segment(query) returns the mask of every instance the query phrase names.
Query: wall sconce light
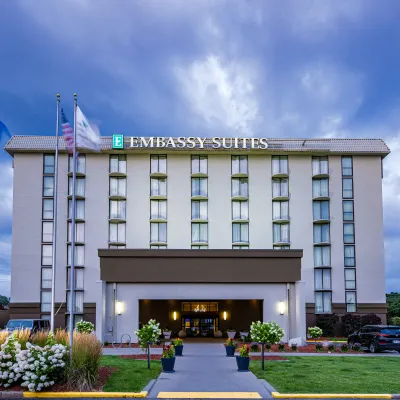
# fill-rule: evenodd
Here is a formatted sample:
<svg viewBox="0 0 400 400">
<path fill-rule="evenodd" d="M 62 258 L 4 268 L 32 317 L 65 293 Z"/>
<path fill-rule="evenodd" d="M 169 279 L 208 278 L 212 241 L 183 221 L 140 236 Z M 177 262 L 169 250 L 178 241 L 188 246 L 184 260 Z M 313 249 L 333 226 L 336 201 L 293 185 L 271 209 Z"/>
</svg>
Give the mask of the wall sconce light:
<svg viewBox="0 0 400 400">
<path fill-rule="evenodd" d="M 279 309 L 280 315 L 283 315 L 285 310 L 285 304 L 282 300 L 280 303 L 279 301 Z"/>
<path fill-rule="evenodd" d="M 223 319 L 226 320 L 227 320 L 227 313 L 225 310 L 223 313 Z"/>
<path fill-rule="evenodd" d="M 177 313 L 175 310 L 173 313 L 173 320 L 176 321 L 177 319 Z"/>
<path fill-rule="evenodd" d="M 116 304 L 116 311 L 118 315 L 121 315 L 123 312 L 123 302 L 121 301 L 117 301 Z"/>
</svg>

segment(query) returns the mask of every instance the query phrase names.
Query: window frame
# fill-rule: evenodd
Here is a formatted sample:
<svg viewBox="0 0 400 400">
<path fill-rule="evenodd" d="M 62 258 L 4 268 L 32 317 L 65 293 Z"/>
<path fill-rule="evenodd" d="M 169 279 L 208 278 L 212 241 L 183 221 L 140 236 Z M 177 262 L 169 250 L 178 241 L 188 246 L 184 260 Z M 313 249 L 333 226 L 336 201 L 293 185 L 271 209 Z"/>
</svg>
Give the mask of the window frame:
<svg viewBox="0 0 400 400">
<path fill-rule="evenodd" d="M 150 174 L 163 174 L 167 175 L 167 155 L 165 154 L 151 154 L 150 157 Z M 160 171 L 160 160 L 165 160 L 165 173 L 164 171 Z M 157 171 L 153 171 L 153 160 L 156 160 L 157 162 Z"/>
<path fill-rule="evenodd" d="M 315 314 L 321 314 L 332 313 L 332 291 L 316 290 L 315 293 L 315 299 L 314 297 L 315 305 Z M 317 311 L 316 305 L 317 305 L 316 297 L 320 294 L 322 295 L 322 302 L 323 310 L 321 311 Z M 327 295 L 330 297 L 330 310 L 325 310 L 324 307 L 324 296 Z"/>
<path fill-rule="evenodd" d="M 250 236 L 249 223 L 247 222 L 235 222 L 237 223 L 232 223 L 232 244 L 239 243 L 243 243 L 250 244 Z M 236 226 L 240 226 L 240 238 L 241 240 L 235 242 L 234 239 L 234 227 L 236 227 Z M 242 235 L 242 226 L 247 226 L 247 234 L 248 240 L 242 240 L 243 238 Z M 235 228 L 236 229 L 238 228 Z"/>
<path fill-rule="evenodd" d="M 354 199 L 354 184 L 353 177 L 342 177 L 342 199 L 345 200 Z M 351 196 L 345 196 L 345 190 L 348 191 L 350 190 L 350 189 L 345 189 L 344 185 L 344 181 L 347 180 L 351 180 L 352 185 L 351 185 Z"/>
<path fill-rule="evenodd" d="M 209 232 L 208 231 L 208 223 L 194 222 L 192 222 L 191 225 L 191 243 L 207 243 L 209 242 L 208 237 Z M 197 225 L 199 226 L 199 241 L 193 240 L 193 227 L 194 226 Z M 206 240 L 200 240 L 201 238 L 201 231 L 203 228 L 203 231 L 205 226 L 206 238 Z"/>
<path fill-rule="evenodd" d="M 354 173 L 353 161 L 353 157 L 352 156 L 348 156 L 346 155 L 341 157 L 341 167 L 342 177 L 352 177 Z M 346 159 L 350 159 L 351 163 L 351 167 L 344 167 L 343 164 L 343 160 Z M 351 168 L 351 174 L 344 174 L 344 168 Z"/>
<path fill-rule="evenodd" d="M 356 313 L 357 311 L 357 291 L 355 290 L 346 290 L 345 292 L 345 296 L 346 312 L 349 313 Z M 355 302 L 353 303 L 348 302 L 348 297 L 346 297 L 350 294 L 354 294 Z M 350 309 L 349 305 L 350 306 L 354 306 L 354 309 Z"/>
<path fill-rule="evenodd" d="M 203 174 L 208 175 L 208 156 L 206 155 L 192 155 L 191 158 L 191 175 L 198 174 Z M 198 166 L 199 166 L 198 171 L 194 171 L 193 164 L 193 160 L 194 162 L 197 158 L 198 162 Z M 205 163 L 206 169 L 205 167 L 205 172 L 201 171 L 201 160 L 205 160 L 206 161 Z"/>
<path fill-rule="evenodd" d="M 231 176 L 242 174 L 243 175 L 248 175 L 249 167 L 249 163 L 248 156 L 246 155 L 231 155 Z M 238 172 L 234 172 L 234 161 L 236 161 L 236 158 L 239 165 L 238 166 Z M 245 171 L 244 173 L 241 169 L 242 164 L 242 160 L 245 160 Z"/>
<path fill-rule="evenodd" d="M 343 241 L 344 245 L 350 245 L 355 244 L 355 226 L 354 222 L 344 222 L 343 225 Z M 347 234 L 345 234 L 345 226 L 348 226 L 346 225 L 352 226 L 353 233 L 351 234 L 353 235 Z M 352 241 L 350 241 L 350 242 L 346 240 L 346 236 L 352 236 Z"/>
<path fill-rule="evenodd" d="M 355 218 L 354 217 L 354 200 L 352 199 L 343 199 L 342 202 L 343 217 L 343 221 L 347 221 L 345 223 L 348 221 L 350 222 L 354 222 Z M 352 210 L 351 212 L 345 211 L 345 206 L 344 208 L 345 203 L 351 203 L 352 205 Z M 352 218 L 350 219 L 345 218 L 345 214 L 351 214 Z"/>
<path fill-rule="evenodd" d="M 356 266 L 356 255 L 355 244 L 344 244 L 344 267 L 347 268 L 355 268 Z M 354 256 L 352 257 L 346 257 L 346 253 L 345 248 L 347 247 L 351 247 L 353 248 L 353 252 Z M 346 263 L 346 259 L 353 259 L 354 261 L 354 265 L 347 265 Z"/>
<path fill-rule="evenodd" d="M 272 155 L 271 158 L 271 176 L 279 174 L 282 174 L 289 175 L 289 162 L 288 155 Z M 279 162 L 279 167 L 278 172 L 274 171 L 274 160 L 278 160 Z M 286 171 L 283 171 L 281 168 L 281 163 L 283 160 L 287 160 L 286 161 L 285 165 Z"/>
<path fill-rule="evenodd" d="M 355 291 L 357 290 L 356 275 L 356 268 L 349 268 L 345 267 L 344 270 L 344 271 L 345 291 Z M 354 272 L 354 279 L 347 279 L 346 274 L 347 271 L 351 271 Z M 347 282 L 354 282 L 354 287 L 350 288 L 351 287 L 347 287 Z"/>
<path fill-rule="evenodd" d="M 54 175 L 55 173 L 55 154 L 49 153 L 44 153 L 43 156 L 43 175 Z M 51 157 L 53 161 L 53 166 L 52 164 L 53 169 L 52 172 L 46 172 L 46 167 L 50 167 L 47 165 L 46 164 L 46 159 L 47 157 Z M 51 165 L 50 166 L 51 168 Z"/>
</svg>

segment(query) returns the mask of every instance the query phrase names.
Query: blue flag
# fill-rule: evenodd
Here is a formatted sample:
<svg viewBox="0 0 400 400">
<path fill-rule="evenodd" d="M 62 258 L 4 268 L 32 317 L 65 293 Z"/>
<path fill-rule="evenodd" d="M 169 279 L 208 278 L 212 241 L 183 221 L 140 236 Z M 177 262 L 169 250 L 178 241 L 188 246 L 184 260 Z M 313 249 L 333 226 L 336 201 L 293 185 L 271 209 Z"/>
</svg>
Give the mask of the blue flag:
<svg viewBox="0 0 400 400">
<path fill-rule="evenodd" d="M 0 122 L 0 139 L 3 135 L 3 133 L 7 136 L 5 137 L 11 138 L 11 135 L 8 129 L 5 124 L 1 121 Z"/>
</svg>

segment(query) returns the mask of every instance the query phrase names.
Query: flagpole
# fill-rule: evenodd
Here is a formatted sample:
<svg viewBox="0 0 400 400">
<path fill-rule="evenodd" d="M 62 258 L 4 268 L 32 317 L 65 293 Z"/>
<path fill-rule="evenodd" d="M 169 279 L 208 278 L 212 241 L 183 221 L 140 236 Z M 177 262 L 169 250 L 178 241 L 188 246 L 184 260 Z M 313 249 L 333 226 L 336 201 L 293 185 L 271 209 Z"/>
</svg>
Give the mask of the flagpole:
<svg viewBox="0 0 400 400">
<path fill-rule="evenodd" d="M 76 146 L 76 118 L 77 100 L 77 96 L 78 95 L 74 94 L 74 129 L 73 134 L 74 138 L 73 145 L 73 173 L 72 196 L 72 211 L 71 234 L 71 262 L 70 285 L 70 315 L 69 328 L 70 338 L 69 342 L 70 348 L 70 361 L 72 365 L 72 351 L 73 343 L 74 321 L 75 297 L 75 238 L 76 200 L 76 163 L 77 165 L 76 156 L 77 151 Z"/>
<path fill-rule="evenodd" d="M 56 116 L 56 130 L 55 165 L 55 174 L 54 197 L 54 203 L 53 226 L 53 240 L 52 263 L 52 279 L 51 286 L 52 290 L 51 301 L 51 309 L 50 328 L 52 332 L 54 332 L 55 304 L 55 281 L 56 275 L 57 237 L 57 226 L 58 216 L 57 211 L 58 207 L 58 168 L 59 138 L 59 118 L 60 94 L 55 95 L 57 98 L 56 103 L 57 107 Z"/>
</svg>

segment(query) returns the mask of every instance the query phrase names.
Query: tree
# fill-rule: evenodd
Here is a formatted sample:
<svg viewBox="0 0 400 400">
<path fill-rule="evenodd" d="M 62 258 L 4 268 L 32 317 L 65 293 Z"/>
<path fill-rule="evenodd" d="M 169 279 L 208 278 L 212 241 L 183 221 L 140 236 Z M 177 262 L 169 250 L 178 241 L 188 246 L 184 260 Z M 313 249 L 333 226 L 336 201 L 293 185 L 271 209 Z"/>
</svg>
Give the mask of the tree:
<svg viewBox="0 0 400 400">
<path fill-rule="evenodd" d="M 391 292 L 391 293 L 386 295 L 386 299 L 388 306 L 388 317 L 391 318 L 396 317 L 400 317 L 400 293 L 395 292 Z"/>
<path fill-rule="evenodd" d="M 0 305 L 4 307 L 7 306 L 8 306 L 9 302 L 10 302 L 10 298 L 6 297 L 7 296 L 0 295 Z"/>
</svg>

